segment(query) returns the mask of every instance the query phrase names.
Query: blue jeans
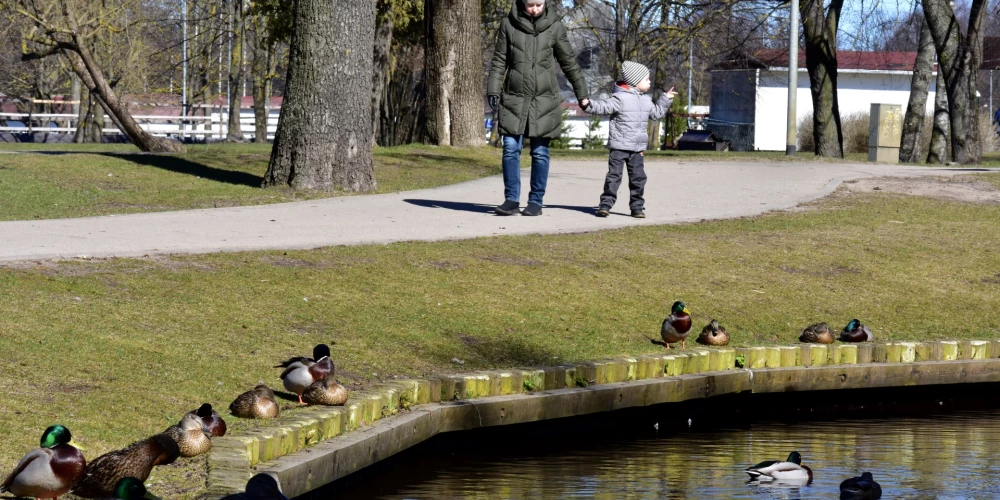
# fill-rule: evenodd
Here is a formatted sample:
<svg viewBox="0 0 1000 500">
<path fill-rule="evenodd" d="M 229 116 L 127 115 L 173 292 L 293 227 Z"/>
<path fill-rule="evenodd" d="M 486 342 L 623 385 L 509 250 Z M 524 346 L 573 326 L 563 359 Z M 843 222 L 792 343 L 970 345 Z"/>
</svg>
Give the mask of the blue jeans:
<svg viewBox="0 0 1000 500">
<path fill-rule="evenodd" d="M 502 165 L 505 190 L 504 192 L 505 200 L 519 202 L 521 182 L 520 169 L 520 158 L 525 136 L 514 136 L 504 135 L 503 140 L 503 154 Z M 535 137 L 530 139 L 530 154 L 532 158 L 528 202 L 541 205 L 545 193 L 549 168 L 549 139 Z"/>
</svg>

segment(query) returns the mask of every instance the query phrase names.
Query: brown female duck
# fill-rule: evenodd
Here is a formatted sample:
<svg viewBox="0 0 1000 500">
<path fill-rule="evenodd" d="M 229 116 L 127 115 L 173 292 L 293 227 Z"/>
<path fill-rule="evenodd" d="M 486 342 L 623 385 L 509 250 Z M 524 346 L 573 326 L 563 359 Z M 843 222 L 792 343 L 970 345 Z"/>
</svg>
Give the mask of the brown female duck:
<svg viewBox="0 0 1000 500">
<path fill-rule="evenodd" d="M 830 344 L 834 342 L 834 334 L 830 331 L 828 323 L 820 322 L 808 326 L 803 331 L 799 338 L 800 342 L 807 343 L 813 343 Z"/>
<path fill-rule="evenodd" d="M 180 450 L 176 441 L 168 435 L 158 434 L 142 441 L 137 442 L 124 449 L 113 451 L 101 456 L 87 464 L 83 477 L 73 489 L 73 493 L 83 498 L 111 498 L 117 485 L 123 478 L 131 477 L 143 482 L 147 480 L 153 467 L 173 463 L 180 455 Z"/>
<path fill-rule="evenodd" d="M 340 384 L 335 382 L 329 382 L 327 378 L 313 383 L 302 393 L 302 398 L 307 404 L 314 405 L 339 406 L 346 403 L 348 396 L 348 392 L 346 388 Z"/>
<path fill-rule="evenodd" d="M 710 323 L 704 327 L 700 335 L 696 340 L 699 344 L 717 346 L 725 346 L 729 344 L 730 340 L 730 336 L 724 327 L 720 326 L 716 319 L 712 319 Z"/>
<path fill-rule="evenodd" d="M 266 419 L 278 417 L 279 409 L 274 392 L 267 386 L 262 384 L 257 386 L 252 390 L 239 395 L 229 406 L 231 412 L 234 416 L 242 418 L 257 418 Z"/>
</svg>

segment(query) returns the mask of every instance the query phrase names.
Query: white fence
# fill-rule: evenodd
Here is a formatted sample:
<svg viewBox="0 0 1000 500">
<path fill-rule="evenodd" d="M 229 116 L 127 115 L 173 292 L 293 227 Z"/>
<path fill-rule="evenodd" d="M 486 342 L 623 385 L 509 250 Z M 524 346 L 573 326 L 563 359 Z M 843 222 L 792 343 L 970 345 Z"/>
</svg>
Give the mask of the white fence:
<svg viewBox="0 0 1000 500">
<path fill-rule="evenodd" d="M 203 139 L 222 139 L 227 136 L 228 126 L 228 108 L 221 108 L 221 112 L 213 112 L 206 116 L 132 115 L 140 127 L 155 136 L 165 137 Z M 74 125 L 78 120 L 77 114 L 37 113 L 0 113 L 0 121 L 6 125 L 0 127 L 0 131 L 17 134 L 30 133 L 75 133 L 77 129 Z M 241 109 L 240 120 L 242 131 L 245 139 L 255 139 L 255 117 L 252 109 Z M 273 139 L 276 131 L 280 108 L 271 108 L 268 118 L 268 139 Z M 113 127 L 102 129 L 103 135 L 123 135 L 119 129 Z M 105 123 L 113 123 L 109 116 L 104 116 Z"/>
</svg>

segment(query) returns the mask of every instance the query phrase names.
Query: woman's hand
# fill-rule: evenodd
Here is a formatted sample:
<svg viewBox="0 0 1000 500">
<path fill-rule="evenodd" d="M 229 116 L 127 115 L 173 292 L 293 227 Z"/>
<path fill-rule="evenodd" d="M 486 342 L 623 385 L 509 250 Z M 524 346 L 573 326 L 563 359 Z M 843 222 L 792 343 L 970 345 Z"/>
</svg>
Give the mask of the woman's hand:
<svg viewBox="0 0 1000 500">
<path fill-rule="evenodd" d="M 584 109 L 586 109 L 590 104 L 590 100 L 586 98 L 580 101 L 580 107 Z"/>
<path fill-rule="evenodd" d="M 489 95 L 488 98 L 488 103 L 492 111 L 496 112 L 498 108 L 498 106 L 499 96 L 495 95 Z"/>
</svg>

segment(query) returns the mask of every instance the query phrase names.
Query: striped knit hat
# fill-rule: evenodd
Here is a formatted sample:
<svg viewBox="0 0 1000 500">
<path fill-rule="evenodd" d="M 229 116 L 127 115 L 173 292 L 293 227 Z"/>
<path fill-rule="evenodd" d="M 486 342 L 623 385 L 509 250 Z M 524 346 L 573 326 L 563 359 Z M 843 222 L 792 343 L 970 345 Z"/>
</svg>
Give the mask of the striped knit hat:
<svg viewBox="0 0 1000 500">
<path fill-rule="evenodd" d="M 622 79 L 629 85 L 633 87 L 637 86 L 642 80 L 649 76 L 649 72 L 648 68 L 641 64 L 636 62 L 625 60 L 622 65 Z"/>
</svg>

